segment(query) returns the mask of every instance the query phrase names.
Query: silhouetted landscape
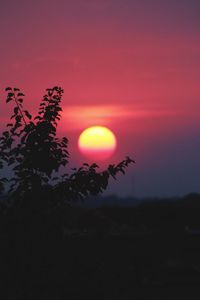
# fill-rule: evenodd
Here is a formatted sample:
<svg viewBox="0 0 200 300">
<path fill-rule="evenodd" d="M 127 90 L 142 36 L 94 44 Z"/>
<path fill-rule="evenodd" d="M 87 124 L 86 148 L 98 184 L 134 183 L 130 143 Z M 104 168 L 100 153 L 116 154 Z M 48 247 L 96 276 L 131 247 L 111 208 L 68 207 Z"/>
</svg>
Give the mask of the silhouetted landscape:
<svg viewBox="0 0 200 300">
<path fill-rule="evenodd" d="M 62 169 L 69 164 L 68 139 L 57 135 L 57 124 L 60 119 L 61 105 L 63 90 L 56 86 L 47 90 L 40 104 L 38 113 L 34 118 L 23 106 L 24 94 L 17 88 L 6 87 L 7 97 L 6 102 L 14 104 L 13 114 L 0 138 L 0 168 L 3 175 L 0 179 L 0 228 L 1 280 L 2 286 L 0 292 L 3 299 L 81 299 L 87 297 L 87 299 L 146 299 L 152 296 L 164 299 L 175 299 L 186 293 L 184 288 L 198 288 L 200 281 L 200 220 L 199 216 L 200 206 L 200 195 L 194 193 L 181 197 L 165 199 L 153 198 L 120 198 L 116 196 L 101 197 L 102 192 L 107 188 L 110 177 L 116 180 L 119 173 L 126 174 L 126 169 L 136 161 L 128 157 L 116 164 L 111 164 L 103 171 L 97 171 L 99 167 L 96 163 L 84 163 L 78 168 L 70 168 L 68 173 Z M 168 289 L 164 294 L 163 289 Z"/>
<path fill-rule="evenodd" d="M 28 1 L 0 0 L 0 30 L 1 36 L 0 67 L 0 300 L 200 300 L 200 124 L 199 120 L 200 102 L 199 80 L 200 76 L 200 0 L 40 0 Z"/>
<path fill-rule="evenodd" d="M 152 296 L 157 299 L 174 299 L 191 294 L 192 288 L 192 299 L 196 299 L 194 290 L 198 290 L 200 282 L 200 220 L 199 216 L 200 208 L 200 195 L 192 194 L 178 199 L 160 199 L 144 201 L 133 206 L 105 206 L 96 208 L 70 207 L 48 211 L 38 212 L 34 215 L 24 215 L 22 211 L 7 210 L 1 201 L 0 235 L 1 243 L 1 273 L 2 283 L 1 294 L 11 299 L 81 299 L 86 294 L 88 299 L 148 299 Z"/>
</svg>

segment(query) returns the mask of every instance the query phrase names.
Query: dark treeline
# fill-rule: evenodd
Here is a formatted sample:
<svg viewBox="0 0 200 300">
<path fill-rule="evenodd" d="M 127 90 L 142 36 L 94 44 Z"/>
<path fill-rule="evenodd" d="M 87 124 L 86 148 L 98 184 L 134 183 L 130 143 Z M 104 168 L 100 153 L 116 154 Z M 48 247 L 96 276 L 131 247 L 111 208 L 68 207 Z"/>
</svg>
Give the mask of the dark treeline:
<svg viewBox="0 0 200 300">
<path fill-rule="evenodd" d="M 87 208 L 78 205 L 59 209 L 38 212 L 32 217 L 5 207 L 3 198 L 1 202 L 0 230 L 1 270 L 2 283 L 1 294 L 7 295 L 7 299 L 81 299 L 86 294 L 88 299 L 148 299 L 152 297 L 159 299 L 174 299 L 187 295 L 194 299 L 200 283 L 200 194 L 191 194 L 182 198 L 145 200 L 134 206 L 101 206 L 97 208 Z"/>
</svg>

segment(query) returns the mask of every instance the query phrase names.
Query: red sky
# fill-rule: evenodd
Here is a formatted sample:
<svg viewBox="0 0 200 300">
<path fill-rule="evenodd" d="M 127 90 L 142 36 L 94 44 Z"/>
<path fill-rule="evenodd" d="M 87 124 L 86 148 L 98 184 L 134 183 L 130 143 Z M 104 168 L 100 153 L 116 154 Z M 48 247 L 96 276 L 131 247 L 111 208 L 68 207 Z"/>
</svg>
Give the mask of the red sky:
<svg viewBox="0 0 200 300">
<path fill-rule="evenodd" d="M 111 185 L 109 193 L 140 196 L 149 195 L 174 195 L 200 191 L 200 125 L 199 121 L 200 103 L 200 21 L 199 16 L 200 4 L 198 0 L 139 0 L 106 0 L 97 1 L 95 0 L 21 1 L 2 0 L 0 6 L 0 34 L 1 39 L 0 52 L 1 123 L 3 124 L 10 108 L 5 106 L 3 89 L 7 86 L 14 86 L 22 88 L 27 96 L 26 100 L 27 106 L 32 111 L 36 110 L 45 88 L 60 84 L 65 90 L 63 102 L 64 113 L 60 131 L 69 137 L 72 161 L 75 164 L 84 161 L 77 148 L 77 140 L 81 130 L 90 125 L 106 125 L 115 132 L 118 140 L 118 148 L 111 162 L 116 162 L 127 154 L 136 159 L 137 165 L 129 170 L 128 175 L 116 184 Z"/>
</svg>

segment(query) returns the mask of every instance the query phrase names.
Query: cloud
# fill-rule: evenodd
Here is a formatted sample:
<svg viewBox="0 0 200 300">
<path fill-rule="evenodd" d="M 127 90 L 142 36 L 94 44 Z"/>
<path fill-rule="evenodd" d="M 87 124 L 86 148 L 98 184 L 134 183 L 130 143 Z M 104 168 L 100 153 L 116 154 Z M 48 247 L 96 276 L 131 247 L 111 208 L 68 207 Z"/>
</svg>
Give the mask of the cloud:
<svg viewBox="0 0 200 300">
<path fill-rule="evenodd" d="M 161 116 L 166 117 L 172 115 L 177 115 L 178 112 L 174 111 L 166 110 L 160 110 L 150 109 L 148 110 L 135 108 L 134 106 L 112 105 L 94 105 L 96 106 L 88 105 L 78 105 L 74 106 L 68 106 L 63 108 L 62 121 L 67 123 L 68 129 L 74 130 L 83 129 L 90 126 L 95 125 L 102 125 L 106 126 L 112 124 L 116 122 L 130 121 L 132 119 L 136 119 L 149 118 L 151 117 L 156 118 Z"/>
</svg>

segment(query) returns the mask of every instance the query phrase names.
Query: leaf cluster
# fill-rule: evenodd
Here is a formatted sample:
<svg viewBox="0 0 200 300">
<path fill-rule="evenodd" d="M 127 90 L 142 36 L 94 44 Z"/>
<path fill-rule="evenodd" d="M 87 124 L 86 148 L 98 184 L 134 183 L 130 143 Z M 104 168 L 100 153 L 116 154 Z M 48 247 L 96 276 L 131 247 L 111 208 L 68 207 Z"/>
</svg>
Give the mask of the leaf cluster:
<svg viewBox="0 0 200 300">
<path fill-rule="evenodd" d="M 116 175 L 120 172 L 125 174 L 125 170 L 129 164 L 135 162 L 128 157 L 117 165 L 109 165 L 107 169 L 98 173 L 98 165 L 94 163 L 90 165 L 86 163 L 78 169 L 74 168 L 71 174 L 67 173 L 61 174 L 61 167 L 66 167 L 69 161 L 68 142 L 67 137 L 57 137 L 57 125 L 61 118 L 62 109 L 61 104 L 62 97 L 64 92 L 62 88 L 56 86 L 46 90 L 46 93 L 41 101 L 37 115 L 33 118 L 29 111 L 23 108 L 24 98 L 24 94 L 17 88 L 6 87 L 7 96 L 6 103 L 12 102 L 14 106 L 10 121 L 6 126 L 7 130 L 3 131 L 0 140 L 0 169 L 4 169 L 9 166 L 12 170 L 12 174 L 11 178 L 0 178 L 0 193 L 4 190 L 5 184 L 9 185 L 9 192 L 16 203 L 31 203 L 32 206 L 42 199 L 46 198 L 53 205 L 69 203 L 73 200 L 79 200 L 91 195 L 96 195 L 104 191 L 107 187 L 109 178 L 112 177 L 116 180 Z"/>
</svg>

